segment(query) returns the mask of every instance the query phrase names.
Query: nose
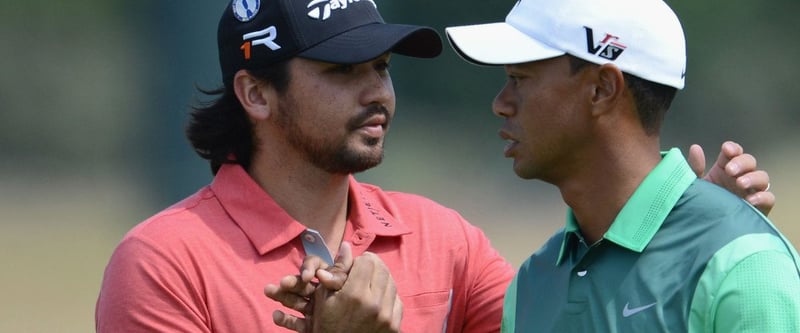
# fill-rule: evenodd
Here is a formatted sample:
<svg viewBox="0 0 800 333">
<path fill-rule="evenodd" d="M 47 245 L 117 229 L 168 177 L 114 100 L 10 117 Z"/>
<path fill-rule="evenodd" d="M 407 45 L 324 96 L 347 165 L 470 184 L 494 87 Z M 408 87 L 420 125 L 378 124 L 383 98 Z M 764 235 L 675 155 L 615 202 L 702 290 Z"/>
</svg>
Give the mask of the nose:
<svg viewBox="0 0 800 333">
<path fill-rule="evenodd" d="M 395 99 L 393 84 L 391 78 L 387 73 L 373 72 L 365 78 L 365 86 L 361 102 L 363 105 L 378 104 L 393 108 Z"/>
<path fill-rule="evenodd" d="M 497 94 L 493 101 L 492 106 L 492 112 L 496 115 L 500 117 L 506 118 L 512 116 L 514 112 L 514 108 L 509 95 L 509 91 L 508 87 L 509 83 L 506 83 L 502 90 Z"/>
</svg>

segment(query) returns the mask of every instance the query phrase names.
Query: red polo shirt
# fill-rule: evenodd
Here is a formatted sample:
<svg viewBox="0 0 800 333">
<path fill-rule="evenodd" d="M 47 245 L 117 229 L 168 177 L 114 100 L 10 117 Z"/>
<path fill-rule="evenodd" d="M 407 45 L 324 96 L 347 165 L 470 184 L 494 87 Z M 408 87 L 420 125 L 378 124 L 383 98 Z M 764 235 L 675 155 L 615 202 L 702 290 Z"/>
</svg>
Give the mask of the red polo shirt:
<svg viewBox="0 0 800 333">
<path fill-rule="evenodd" d="M 264 287 L 286 275 L 297 274 L 305 254 L 301 237 L 306 228 L 291 217 L 237 165 L 225 165 L 219 171 L 211 185 L 138 225 L 125 236 L 114 252 L 106 269 L 96 309 L 97 332 L 284 332 L 271 321 L 273 311 L 284 307 L 263 295 Z M 404 305 L 402 332 L 442 332 L 446 325 L 446 332 L 499 332 L 504 292 L 514 273 L 513 269 L 491 246 L 484 234 L 454 211 L 417 195 L 383 191 L 376 186 L 360 183 L 351 177 L 349 194 L 350 210 L 344 239 L 352 243 L 355 257 L 366 251 L 377 253 L 390 269 Z"/>
</svg>

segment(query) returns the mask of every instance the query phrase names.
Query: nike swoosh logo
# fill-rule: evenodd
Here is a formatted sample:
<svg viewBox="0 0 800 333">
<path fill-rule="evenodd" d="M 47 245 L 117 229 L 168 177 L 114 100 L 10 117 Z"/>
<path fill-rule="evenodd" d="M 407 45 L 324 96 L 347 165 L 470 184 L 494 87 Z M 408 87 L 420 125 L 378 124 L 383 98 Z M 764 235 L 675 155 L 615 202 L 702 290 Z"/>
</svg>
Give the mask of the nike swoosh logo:
<svg viewBox="0 0 800 333">
<path fill-rule="evenodd" d="M 654 303 L 638 307 L 633 308 L 629 308 L 629 303 L 626 303 L 623 309 L 623 317 L 629 317 L 640 312 L 648 309 L 656 305 L 657 304 L 655 301 Z"/>
</svg>

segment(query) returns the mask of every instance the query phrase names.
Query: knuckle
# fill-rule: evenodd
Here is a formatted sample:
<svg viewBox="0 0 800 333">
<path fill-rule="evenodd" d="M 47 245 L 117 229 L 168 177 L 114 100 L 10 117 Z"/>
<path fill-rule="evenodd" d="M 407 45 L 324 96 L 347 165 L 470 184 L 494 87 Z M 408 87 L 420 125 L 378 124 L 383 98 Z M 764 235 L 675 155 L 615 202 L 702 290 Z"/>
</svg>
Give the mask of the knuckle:
<svg viewBox="0 0 800 333">
<path fill-rule="evenodd" d="M 393 316 L 391 312 L 392 311 L 383 311 L 379 313 L 378 313 L 376 317 L 376 323 L 383 329 L 388 329 L 393 327 L 395 321 L 393 320 Z"/>
<path fill-rule="evenodd" d="M 367 251 L 368 252 L 365 252 L 358 258 L 362 258 L 364 260 L 373 261 L 371 262 L 380 261 L 380 259 L 377 254 Z"/>
<path fill-rule="evenodd" d="M 365 303 L 363 308 L 365 313 L 366 314 L 370 317 L 374 318 L 379 319 L 385 315 L 383 313 L 382 315 L 382 310 L 381 308 L 377 303 L 373 302 L 367 302 L 369 303 Z"/>
</svg>

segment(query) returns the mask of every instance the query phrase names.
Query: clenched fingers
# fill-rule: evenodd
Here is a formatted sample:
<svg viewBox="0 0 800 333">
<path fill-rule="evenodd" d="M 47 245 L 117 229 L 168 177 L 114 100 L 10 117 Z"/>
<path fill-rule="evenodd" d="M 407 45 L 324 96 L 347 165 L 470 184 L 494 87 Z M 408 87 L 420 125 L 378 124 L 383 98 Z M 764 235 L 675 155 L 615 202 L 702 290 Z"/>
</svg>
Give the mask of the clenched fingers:
<svg viewBox="0 0 800 333">
<path fill-rule="evenodd" d="M 304 318 L 300 318 L 283 312 L 279 310 L 273 311 L 273 322 L 277 325 L 281 327 L 301 333 L 308 332 L 310 328 L 307 322 Z"/>
<path fill-rule="evenodd" d="M 313 293 L 316 288 L 313 284 L 302 282 L 299 276 L 286 276 L 281 279 L 279 286 L 268 284 L 264 290 L 264 294 L 271 299 L 279 302 L 286 307 L 302 312 L 306 310 L 309 303 L 308 299 Z"/>
<path fill-rule="evenodd" d="M 347 279 L 354 262 L 351 245 L 347 242 L 342 242 L 333 266 L 323 269 L 318 270 L 316 275 L 320 283 L 320 285 L 330 290 L 335 291 L 341 290 Z"/>
</svg>

